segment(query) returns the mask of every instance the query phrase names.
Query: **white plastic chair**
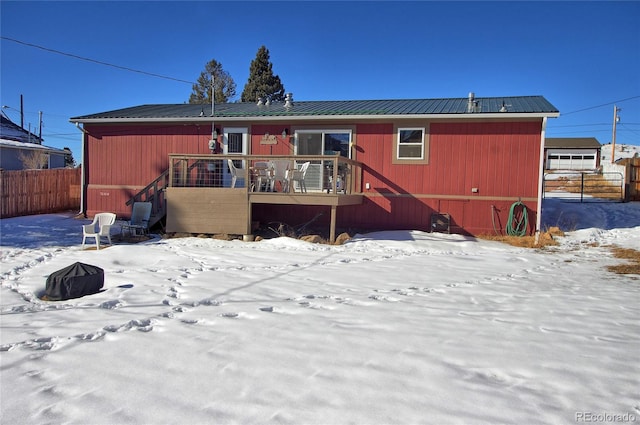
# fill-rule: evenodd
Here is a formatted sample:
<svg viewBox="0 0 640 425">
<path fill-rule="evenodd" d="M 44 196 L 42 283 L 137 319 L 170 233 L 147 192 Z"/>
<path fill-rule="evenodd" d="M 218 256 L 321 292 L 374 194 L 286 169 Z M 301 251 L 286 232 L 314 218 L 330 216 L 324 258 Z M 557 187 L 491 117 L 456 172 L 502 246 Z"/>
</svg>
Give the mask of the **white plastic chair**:
<svg viewBox="0 0 640 425">
<path fill-rule="evenodd" d="M 294 169 L 289 171 L 288 175 L 289 179 L 289 188 L 295 192 L 295 186 L 293 185 L 296 181 L 298 183 L 301 192 L 307 192 L 306 184 L 305 183 L 305 179 L 306 173 L 311 162 L 306 162 L 298 169 Z"/>
<path fill-rule="evenodd" d="M 83 238 L 82 247 L 84 250 L 85 243 L 87 238 L 95 238 L 97 250 L 100 250 L 100 238 L 104 237 L 108 239 L 109 244 L 112 244 L 110 232 L 112 226 L 115 222 L 116 218 L 116 214 L 112 213 L 99 213 L 95 215 L 92 223 L 87 225 L 83 225 Z"/>
<path fill-rule="evenodd" d="M 128 229 L 131 236 L 137 236 L 139 230 L 142 235 L 148 234 L 150 217 L 152 210 L 152 202 L 135 202 L 132 208 L 132 212 L 130 220 L 127 224 L 123 224 L 121 228 L 121 233 L 124 233 L 125 229 Z"/>
<path fill-rule="evenodd" d="M 270 162 L 271 166 L 274 171 L 273 176 L 271 183 L 271 191 L 276 191 L 275 184 L 276 182 L 280 182 L 282 192 L 289 192 L 288 181 L 288 175 L 291 161 L 287 160 L 272 160 Z"/>
<path fill-rule="evenodd" d="M 236 166 L 234 165 L 233 160 L 229 159 L 228 160 L 228 166 L 232 177 L 231 184 L 230 188 L 235 188 L 236 181 L 237 181 L 239 177 L 240 179 L 245 178 L 240 173 L 240 172 Z"/>
<path fill-rule="evenodd" d="M 273 186 L 273 177 L 274 171 L 272 166 L 269 162 L 263 161 L 259 161 L 254 164 L 253 170 L 255 179 L 254 184 L 253 190 L 260 192 L 264 190 L 271 190 Z"/>
</svg>

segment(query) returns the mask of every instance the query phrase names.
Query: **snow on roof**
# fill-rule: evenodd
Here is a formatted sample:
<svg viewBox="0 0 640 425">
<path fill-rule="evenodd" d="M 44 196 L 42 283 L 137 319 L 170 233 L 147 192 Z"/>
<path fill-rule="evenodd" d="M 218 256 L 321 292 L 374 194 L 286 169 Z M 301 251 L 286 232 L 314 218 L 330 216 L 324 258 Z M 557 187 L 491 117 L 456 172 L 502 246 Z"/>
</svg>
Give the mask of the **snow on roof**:
<svg viewBox="0 0 640 425">
<path fill-rule="evenodd" d="M 35 143 L 23 142 L 16 141 L 3 138 L 0 138 L 0 147 L 5 148 L 22 149 L 41 150 L 45 150 L 51 153 L 56 153 L 65 154 L 68 152 L 63 149 L 61 149 Z M 4 133 L 1 135 L 4 137 Z"/>
</svg>

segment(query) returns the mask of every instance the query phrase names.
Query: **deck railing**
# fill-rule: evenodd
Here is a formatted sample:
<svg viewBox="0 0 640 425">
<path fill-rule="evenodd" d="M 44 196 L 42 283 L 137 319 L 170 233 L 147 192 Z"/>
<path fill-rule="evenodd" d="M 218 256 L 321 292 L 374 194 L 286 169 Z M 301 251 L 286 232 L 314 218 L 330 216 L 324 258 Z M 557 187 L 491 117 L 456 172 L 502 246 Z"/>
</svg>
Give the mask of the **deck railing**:
<svg viewBox="0 0 640 425">
<path fill-rule="evenodd" d="M 305 162 L 309 162 L 305 178 L 306 193 L 347 194 L 362 194 L 362 163 L 337 155 L 243 155 L 233 154 L 221 155 L 191 154 L 193 155 L 173 154 L 169 156 L 169 187 L 202 187 L 231 188 L 233 177 L 227 160 L 232 160 L 237 170 L 237 178 L 235 182 L 234 189 L 256 192 L 275 193 L 302 193 L 299 184 L 286 180 L 287 175 L 284 170 L 300 169 Z M 267 187 L 259 184 L 258 170 L 264 168 L 266 163 L 273 183 Z"/>
</svg>

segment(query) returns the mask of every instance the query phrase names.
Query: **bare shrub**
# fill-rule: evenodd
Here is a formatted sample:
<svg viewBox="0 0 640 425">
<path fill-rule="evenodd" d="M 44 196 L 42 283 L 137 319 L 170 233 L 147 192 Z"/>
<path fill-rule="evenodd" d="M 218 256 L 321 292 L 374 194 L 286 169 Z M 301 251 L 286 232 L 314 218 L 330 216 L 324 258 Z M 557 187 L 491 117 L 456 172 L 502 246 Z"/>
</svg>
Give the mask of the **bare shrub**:
<svg viewBox="0 0 640 425">
<path fill-rule="evenodd" d="M 18 153 L 18 157 L 22 163 L 25 169 L 44 169 L 48 164 L 48 154 L 43 151 L 44 150 L 36 149 L 28 152 L 21 151 Z"/>
</svg>

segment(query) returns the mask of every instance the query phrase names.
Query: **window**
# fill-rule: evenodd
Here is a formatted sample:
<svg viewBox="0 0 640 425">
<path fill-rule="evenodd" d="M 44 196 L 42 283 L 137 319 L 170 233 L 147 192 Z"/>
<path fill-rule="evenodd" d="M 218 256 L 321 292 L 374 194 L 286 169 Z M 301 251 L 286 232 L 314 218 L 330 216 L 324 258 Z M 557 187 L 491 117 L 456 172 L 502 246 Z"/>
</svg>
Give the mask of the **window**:
<svg viewBox="0 0 640 425">
<path fill-rule="evenodd" d="M 400 160 L 420 160 L 424 159 L 424 149 L 425 145 L 424 140 L 425 128 L 398 128 L 397 158 Z"/>
<path fill-rule="evenodd" d="M 228 133 L 228 153 L 243 153 L 243 133 Z"/>
<path fill-rule="evenodd" d="M 349 158 L 351 157 L 350 146 L 352 133 L 351 130 L 296 130 L 295 154 L 300 155 L 332 155 L 337 154 Z"/>
<path fill-rule="evenodd" d="M 344 129 L 295 129 L 295 155 L 312 155 L 316 156 L 332 155 L 339 155 L 347 158 L 351 158 L 351 146 L 353 130 L 346 128 Z M 327 189 L 329 182 L 329 177 L 332 173 L 333 161 L 313 160 L 307 170 L 305 182 L 308 189 L 316 190 Z"/>
<path fill-rule="evenodd" d="M 248 136 L 248 128 L 224 128 L 223 147 L 223 154 L 240 154 L 245 155 L 247 154 Z M 234 165 L 238 168 L 244 168 L 244 161 L 240 160 L 234 160 Z"/>
</svg>

